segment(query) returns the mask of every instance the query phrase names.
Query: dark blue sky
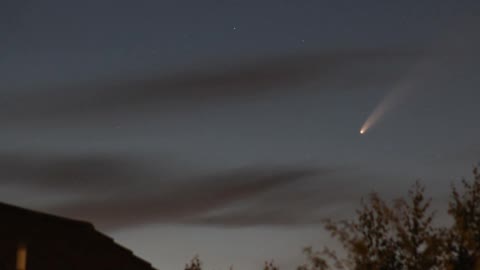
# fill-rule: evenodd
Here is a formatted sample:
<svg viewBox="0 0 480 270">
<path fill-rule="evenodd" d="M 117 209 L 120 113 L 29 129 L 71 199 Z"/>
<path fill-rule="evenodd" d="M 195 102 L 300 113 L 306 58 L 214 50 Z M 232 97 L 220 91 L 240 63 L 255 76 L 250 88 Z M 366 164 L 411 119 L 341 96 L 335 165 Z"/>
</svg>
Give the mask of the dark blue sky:
<svg viewBox="0 0 480 270">
<path fill-rule="evenodd" d="M 419 177 L 426 182 L 438 205 L 444 205 L 450 181 L 468 174 L 472 165 L 479 161 L 480 149 L 478 120 L 480 99 L 478 17 L 480 3 L 476 1 L 196 1 L 22 1 L 6 0 L 0 5 L 0 119 L 3 131 L 0 135 L 0 193 L 3 201 L 91 221 L 160 268 L 180 268 L 194 254 L 199 253 L 209 267 L 224 268 L 232 264 L 241 268 L 260 267 L 265 259 L 274 258 L 283 266 L 298 265 L 301 247 L 310 244 L 319 246 L 331 242 L 318 225 L 323 217 L 348 216 L 360 197 L 370 190 L 379 190 L 388 198 L 395 196 Z M 362 137 L 358 130 L 372 111 L 393 93 L 395 98 L 379 121 Z M 234 246 L 224 246 L 224 241 L 235 242 Z"/>
<path fill-rule="evenodd" d="M 9 51 L 2 63 L 2 72 L 7 67 L 7 74 L 23 81 L 22 73 L 38 80 L 88 79 L 95 74 L 106 76 L 124 72 L 144 72 L 148 70 L 171 71 L 200 64 L 202 68 L 216 62 L 236 61 L 244 57 L 254 57 L 267 54 L 292 53 L 307 49 L 349 49 L 411 46 L 415 47 L 428 45 L 431 37 L 475 12 L 475 1 L 405 1 L 390 3 L 379 1 L 303 1 L 299 3 L 292 1 L 262 1 L 257 3 L 248 1 L 204 1 L 196 3 L 189 1 L 139 1 L 134 4 L 130 1 L 49 1 L 40 2 L 30 1 L 7 1 L 6 8 L 2 8 L 2 41 L 2 51 Z"/>
</svg>

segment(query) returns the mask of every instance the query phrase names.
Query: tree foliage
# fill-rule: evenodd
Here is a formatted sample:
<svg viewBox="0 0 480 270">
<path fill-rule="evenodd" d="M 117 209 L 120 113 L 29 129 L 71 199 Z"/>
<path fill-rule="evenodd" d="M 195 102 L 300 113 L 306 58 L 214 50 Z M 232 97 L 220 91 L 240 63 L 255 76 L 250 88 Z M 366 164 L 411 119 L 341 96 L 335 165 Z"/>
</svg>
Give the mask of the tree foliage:
<svg viewBox="0 0 480 270">
<path fill-rule="evenodd" d="M 480 270 L 480 175 L 476 167 L 473 172 L 473 182 L 462 180 L 462 190 L 452 187 L 448 213 L 453 218 L 453 226 L 437 228 L 433 226 L 434 212 L 430 210 L 431 199 L 425 197 L 425 187 L 417 181 L 410 189 L 406 198 L 398 199 L 388 205 L 377 193 L 371 193 L 367 200 L 362 200 L 361 207 L 356 213 L 356 217 L 352 220 L 333 221 L 329 220 L 325 221 L 325 227 L 342 245 L 346 253 L 346 257 L 339 259 L 326 249 L 322 252 L 313 253 L 318 261 L 325 262 L 325 268 L 310 268 L 319 270 L 330 269 L 381 270 L 471 270 Z M 334 261 L 333 265 L 327 262 Z"/>
<path fill-rule="evenodd" d="M 198 255 L 195 255 L 190 261 L 190 262 L 186 264 L 185 269 L 186 270 L 202 270 L 202 262 L 200 260 Z"/>
<path fill-rule="evenodd" d="M 480 175 L 476 167 L 473 172 L 474 180 L 472 183 L 462 179 L 462 193 L 456 187 L 452 187 L 452 198 L 449 204 L 448 214 L 453 218 L 454 223 L 448 234 L 447 243 L 448 269 L 480 269 Z"/>
<path fill-rule="evenodd" d="M 275 264 L 273 260 L 269 261 L 267 261 L 265 262 L 263 270 L 279 270 L 279 267 Z"/>
</svg>

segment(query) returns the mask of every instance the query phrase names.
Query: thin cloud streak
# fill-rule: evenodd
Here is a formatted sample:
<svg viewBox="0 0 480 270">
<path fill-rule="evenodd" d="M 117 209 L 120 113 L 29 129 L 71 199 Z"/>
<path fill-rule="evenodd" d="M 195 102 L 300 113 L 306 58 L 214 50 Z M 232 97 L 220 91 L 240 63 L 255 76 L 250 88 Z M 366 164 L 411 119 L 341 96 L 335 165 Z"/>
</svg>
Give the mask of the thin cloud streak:
<svg viewBox="0 0 480 270">
<path fill-rule="evenodd" d="M 99 189 L 127 186 L 151 180 L 165 178 L 172 178 L 174 173 L 169 167 L 173 166 L 175 162 L 165 159 L 158 162 L 154 169 L 141 159 L 134 159 L 133 157 L 115 156 L 111 154 L 91 154 L 87 155 L 77 154 L 57 154 L 53 153 L 45 154 L 36 154 L 4 153 L 0 155 L 0 165 L 3 169 L 0 172 L 0 183 L 4 185 L 13 185 L 45 190 L 66 191 L 86 191 L 93 192 Z"/>
<path fill-rule="evenodd" d="M 134 191 L 130 193 L 120 193 L 110 197 L 97 197 L 74 203 L 66 204 L 50 210 L 51 212 L 72 217 L 93 221 L 102 229 L 111 231 L 138 225 L 156 223 L 165 223 L 182 224 L 187 220 L 230 205 L 235 203 L 249 201 L 262 194 L 283 187 L 294 184 L 301 184 L 304 179 L 328 174 L 328 171 L 315 169 L 268 169 L 247 169 L 216 175 L 173 182 L 166 187 L 152 187 L 139 193 Z"/>
<path fill-rule="evenodd" d="M 422 54 L 417 50 L 360 50 L 301 53 L 262 58 L 249 61 L 240 61 L 209 68 L 178 72 L 168 76 L 157 74 L 134 77 L 130 75 L 114 77 L 110 79 L 71 84 L 62 86 L 46 86 L 26 91 L 10 91 L 4 95 L 9 101 L 0 108 L 5 121 L 24 121 L 52 119 L 61 119 L 91 115 L 119 113 L 134 110 L 163 110 L 174 104 L 190 104 L 190 106 L 222 100 L 239 101 L 243 99 L 268 93 L 280 93 L 290 87 L 312 83 L 326 91 L 335 85 L 360 87 L 364 85 L 387 84 L 398 77 L 398 71 L 388 73 L 384 67 L 394 62 L 401 66 L 412 64 Z M 369 70 L 363 67 L 369 64 Z"/>
<path fill-rule="evenodd" d="M 285 166 L 268 166 L 244 168 L 216 173 L 209 173 L 197 176 L 188 175 L 173 161 L 149 165 L 127 156 L 116 156 L 116 158 L 103 154 L 85 156 L 81 155 L 65 156 L 52 154 L 44 157 L 35 154 L 15 155 L 4 153 L 0 158 L 0 165 L 5 168 L 0 175 L 2 186 L 12 185 L 36 191 L 64 192 L 77 194 L 76 199 L 43 210 L 72 218 L 91 221 L 102 230 L 113 231 L 148 224 L 166 224 L 205 225 L 218 227 L 274 226 L 308 225 L 320 223 L 331 205 L 343 205 L 356 201 L 361 190 L 365 193 L 369 192 L 370 185 L 378 180 L 361 173 L 351 174 L 352 168 Z"/>
</svg>

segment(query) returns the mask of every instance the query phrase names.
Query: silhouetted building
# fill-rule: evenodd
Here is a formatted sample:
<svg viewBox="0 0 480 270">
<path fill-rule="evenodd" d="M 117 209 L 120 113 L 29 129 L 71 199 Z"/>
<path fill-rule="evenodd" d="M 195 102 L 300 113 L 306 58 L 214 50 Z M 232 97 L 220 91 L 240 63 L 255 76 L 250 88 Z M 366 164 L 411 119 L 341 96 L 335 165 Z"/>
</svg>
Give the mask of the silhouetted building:
<svg viewBox="0 0 480 270">
<path fill-rule="evenodd" d="M 11 205 L 0 203 L 0 270 L 125 270 L 155 270 L 149 263 L 137 257 L 129 250 L 117 244 L 109 237 L 95 230 L 92 224 L 29 210 Z"/>
</svg>

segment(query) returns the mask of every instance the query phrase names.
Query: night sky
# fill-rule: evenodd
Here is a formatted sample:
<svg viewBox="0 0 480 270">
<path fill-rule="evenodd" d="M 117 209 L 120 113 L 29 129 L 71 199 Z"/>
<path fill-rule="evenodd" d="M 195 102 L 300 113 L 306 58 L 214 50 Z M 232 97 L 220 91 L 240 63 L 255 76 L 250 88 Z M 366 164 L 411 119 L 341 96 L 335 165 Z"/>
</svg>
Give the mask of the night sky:
<svg viewBox="0 0 480 270">
<path fill-rule="evenodd" d="M 0 3 L 0 168 L 0 199 L 4 202 L 88 221 L 161 269 L 180 269 L 197 253 L 209 268 L 224 269 L 233 264 L 237 269 L 259 269 L 265 260 L 273 258 L 284 268 L 301 264 L 301 248 L 307 245 L 318 247 L 332 243 L 319 224 L 323 218 L 349 217 L 362 195 L 375 189 L 388 198 L 400 195 L 417 179 L 422 179 L 438 207 L 445 204 L 450 183 L 470 174 L 473 165 L 480 161 L 480 78 L 479 29 L 480 0 L 395 1 L 351 0 L 336 1 L 282 0 L 127 1 L 6 0 Z M 361 136 L 360 128 L 375 109 L 381 112 L 377 121 Z"/>
</svg>

